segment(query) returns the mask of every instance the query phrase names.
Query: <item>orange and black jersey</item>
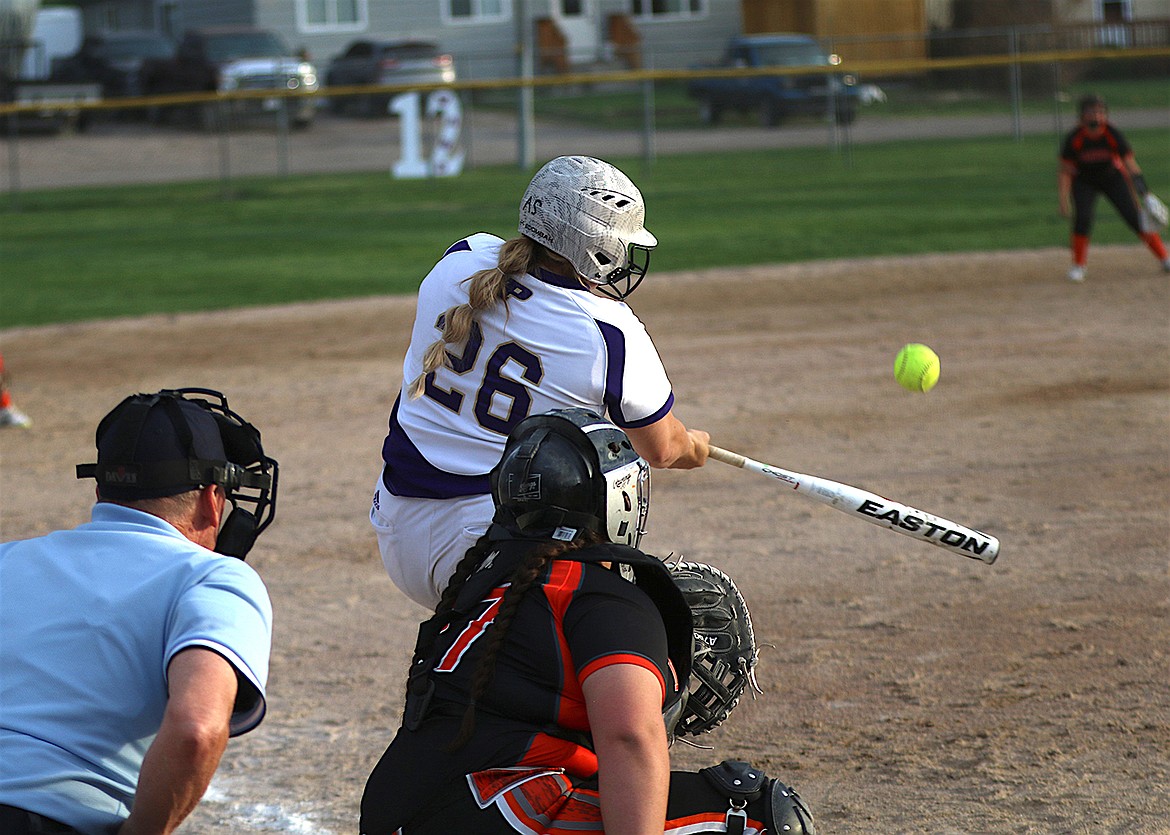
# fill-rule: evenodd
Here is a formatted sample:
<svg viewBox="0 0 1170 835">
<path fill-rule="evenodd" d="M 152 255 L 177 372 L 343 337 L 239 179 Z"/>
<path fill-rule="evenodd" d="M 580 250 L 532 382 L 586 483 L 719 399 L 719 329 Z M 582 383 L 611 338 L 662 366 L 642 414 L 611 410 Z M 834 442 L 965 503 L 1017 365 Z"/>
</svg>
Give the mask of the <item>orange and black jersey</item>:
<svg viewBox="0 0 1170 835">
<path fill-rule="evenodd" d="M 425 657 L 433 689 L 420 722 L 399 732 L 370 777 L 363 802 L 363 820 L 375 824 L 374 831 L 391 831 L 410 819 L 433 795 L 459 776 L 486 769 L 516 766 L 560 767 L 575 777 L 590 777 L 597 772 L 597 759 L 590 746 L 582 682 L 592 673 L 614 664 L 636 664 L 650 670 L 661 682 L 664 701 L 675 697 L 679 686 L 673 668 L 683 666 L 682 679 L 689 670 L 691 630 L 689 612 L 661 563 L 637 552 L 607 544 L 592 546 L 553 560 L 519 603 L 496 660 L 489 687 L 476 704 L 475 731 L 468 744 L 455 751 L 446 750 L 462 724 L 474 677 L 488 641 L 482 638 L 499 611 L 507 577 L 535 544 L 530 542 L 503 540 L 465 586 L 456 605 L 457 615 L 435 638 Z M 614 571 L 593 563 L 625 554 L 642 558 L 641 572 L 665 583 L 636 586 Z M 661 601 L 667 585 L 678 600 Z"/>
<path fill-rule="evenodd" d="M 1103 182 L 1120 172 L 1123 158 L 1133 152 L 1131 146 L 1121 131 L 1111 124 L 1106 124 L 1100 136 L 1093 137 L 1080 125 L 1066 136 L 1061 152 L 1061 159 L 1075 169 L 1076 175 L 1095 182 Z"/>
</svg>

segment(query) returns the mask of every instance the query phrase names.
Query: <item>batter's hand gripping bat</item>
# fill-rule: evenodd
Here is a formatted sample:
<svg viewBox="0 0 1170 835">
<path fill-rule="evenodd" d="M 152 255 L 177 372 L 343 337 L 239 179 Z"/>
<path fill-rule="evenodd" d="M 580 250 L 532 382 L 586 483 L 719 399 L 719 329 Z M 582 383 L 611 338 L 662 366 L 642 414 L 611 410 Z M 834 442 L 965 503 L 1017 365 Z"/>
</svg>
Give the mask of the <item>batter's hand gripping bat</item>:
<svg viewBox="0 0 1170 835">
<path fill-rule="evenodd" d="M 712 445 L 709 457 L 728 464 L 773 478 L 805 497 L 822 503 L 862 520 L 927 543 L 942 547 L 956 554 L 990 564 L 997 559 L 1000 543 L 995 537 L 855 487 L 820 477 L 790 471 L 760 462 Z"/>
</svg>

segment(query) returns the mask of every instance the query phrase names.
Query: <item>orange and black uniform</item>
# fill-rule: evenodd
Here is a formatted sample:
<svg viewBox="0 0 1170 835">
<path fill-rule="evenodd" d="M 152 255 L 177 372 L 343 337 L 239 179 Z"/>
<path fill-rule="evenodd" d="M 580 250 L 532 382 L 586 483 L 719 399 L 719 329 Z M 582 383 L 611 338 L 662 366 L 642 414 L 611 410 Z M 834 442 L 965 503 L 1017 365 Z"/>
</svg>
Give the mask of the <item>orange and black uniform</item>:
<svg viewBox="0 0 1170 835">
<path fill-rule="evenodd" d="M 1093 137 L 1083 126 L 1079 126 L 1066 136 L 1061 152 L 1061 160 L 1076 169 L 1072 181 L 1072 195 L 1074 207 L 1073 234 L 1088 237 L 1093 224 L 1095 204 L 1098 193 L 1103 194 L 1115 207 L 1126 224 L 1138 235 L 1143 235 L 1138 207 L 1122 159 L 1132 152 L 1132 148 L 1120 130 L 1107 122 L 1100 136 Z"/>
<path fill-rule="evenodd" d="M 503 585 L 535 543 L 504 539 L 460 592 L 451 621 L 444 628 L 438 615 L 422 627 L 415 662 L 424 659 L 424 674 L 413 677 L 403 725 L 368 779 L 361 807 L 361 832 L 370 835 L 429 833 L 602 832 L 596 780 L 598 760 L 591 748 L 581 682 L 593 672 L 612 664 L 639 664 L 654 673 L 662 684 L 664 704 L 678 697 L 675 669 L 683 680 L 689 670 L 692 636 L 689 609 L 660 561 L 623 546 L 599 543 L 553 559 L 520 601 L 496 661 L 490 685 L 476 706 L 474 734 L 463 748 L 448 750 L 460 727 L 486 640 L 479 640 L 499 608 Z M 727 803 L 697 773 L 675 772 L 673 776 L 669 813 L 692 827 L 705 820 L 722 827 Z M 637 585 L 596 561 L 634 562 Z M 428 698 L 417 696 L 434 685 Z"/>
</svg>

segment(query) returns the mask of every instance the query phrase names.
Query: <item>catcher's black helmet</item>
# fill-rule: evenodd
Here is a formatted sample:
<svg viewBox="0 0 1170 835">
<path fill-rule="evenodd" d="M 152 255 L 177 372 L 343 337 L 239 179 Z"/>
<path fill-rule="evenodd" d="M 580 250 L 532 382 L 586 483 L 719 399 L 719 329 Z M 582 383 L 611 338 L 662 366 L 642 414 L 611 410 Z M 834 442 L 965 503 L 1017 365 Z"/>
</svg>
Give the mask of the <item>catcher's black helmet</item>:
<svg viewBox="0 0 1170 835">
<path fill-rule="evenodd" d="M 609 541 L 636 547 L 643 533 L 649 504 L 649 465 L 635 452 L 627 436 L 618 427 L 589 410 L 574 408 L 532 416 L 520 422 L 510 433 L 500 462 L 491 473 L 491 490 L 497 509 L 495 522 L 525 535 L 572 541 L 584 531 L 595 531 Z"/>
<path fill-rule="evenodd" d="M 122 502 L 164 497 L 214 484 L 222 486 L 233 508 L 219 531 L 215 551 L 244 559 L 258 536 L 274 518 L 278 475 L 278 462 L 264 454 L 259 431 L 230 408 L 224 395 L 211 389 L 185 388 L 128 396 L 103 418 L 96 429 L 97 463 L 76 465 L 77 478 L 96 478 L 101 499 Z"/>
</svg>

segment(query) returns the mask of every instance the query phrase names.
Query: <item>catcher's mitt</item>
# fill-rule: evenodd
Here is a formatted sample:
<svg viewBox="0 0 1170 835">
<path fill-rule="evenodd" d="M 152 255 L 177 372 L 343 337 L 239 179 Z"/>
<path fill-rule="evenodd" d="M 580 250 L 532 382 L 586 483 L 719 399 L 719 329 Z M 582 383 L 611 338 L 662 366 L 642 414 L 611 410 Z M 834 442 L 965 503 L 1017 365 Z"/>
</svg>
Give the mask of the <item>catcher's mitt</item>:
<svg viewBox="0 0 1170 835">
<path fill-rule="evenodd" d="M 754 668 L 758 659 L 758 652 L 747 605 L 734 582 L 720 570 L 702 563 L 681 562 L 671 567 L 671 574 L 691 610 L 694 631 L 693 668 L 682 713 L 673 729 L 674 736 L 698 735 L 714 729 L 726 719 L 749 683 L 755 692 L 761 692 L 755 680 Z"/>
</svg>

